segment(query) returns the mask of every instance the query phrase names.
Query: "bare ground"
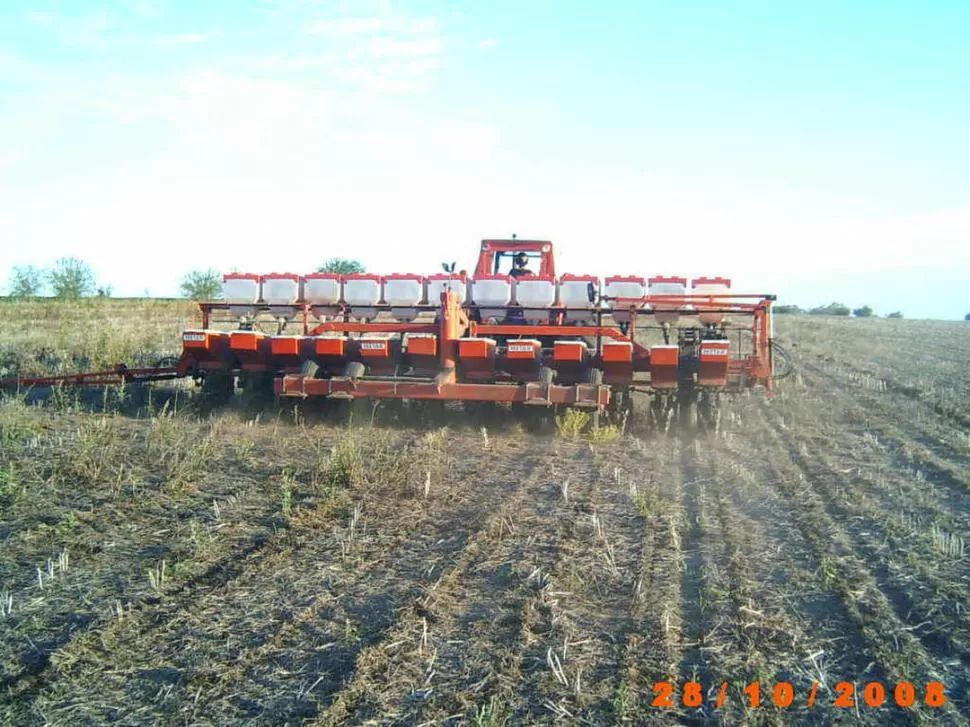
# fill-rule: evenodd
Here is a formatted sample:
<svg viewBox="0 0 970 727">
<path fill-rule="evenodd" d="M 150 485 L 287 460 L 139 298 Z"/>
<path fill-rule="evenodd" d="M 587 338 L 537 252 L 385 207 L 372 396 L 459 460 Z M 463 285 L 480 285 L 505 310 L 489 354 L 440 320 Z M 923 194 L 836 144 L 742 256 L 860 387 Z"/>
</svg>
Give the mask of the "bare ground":
<svg viewBox="0 0 970 727">
<path fill-rule="evenodd" d="M 529 432 L 504 414 L 481 430 L 455 419 L 446 427 L 401 417 L 393 426 L 358 409 L 354 425 L 269 409 L 259 418 L 239 409 L 206 417 L 190 410 L 90 412 L 69 402 L 30 408 L 12 398 L 0 401 L 0 717 L 4 724 L 483 724 L 968 724 L 970 674 L 970 442 L 963 417 L 966 381 L 927 382 L 877 348 L 869 359 L 856 358 L 859 337 L 880 341 L 890 327 L 900 350 L 916 349 L 917 322 L 861 321 L 851 338 L 839 323 L 801 320 L 778 324 L 798 367 L 773 400 L 745 396 L 727 405 L 719 434 L 635 429 L 620 439 L 596 441 Z M 897 708 L 897 683 L 913 684 L 914 706 Z M 927 703 L 927 683 L 945 684 L 945 704 Z M 931 370 L 950 372 L 946 358 L 967 353 L 940 349 Z M 773 706 L 787 695 L 779 683 L 792 685 L 792 705 Z M 757 681 L 762 704 L 752 706 Z"/>
</svg>

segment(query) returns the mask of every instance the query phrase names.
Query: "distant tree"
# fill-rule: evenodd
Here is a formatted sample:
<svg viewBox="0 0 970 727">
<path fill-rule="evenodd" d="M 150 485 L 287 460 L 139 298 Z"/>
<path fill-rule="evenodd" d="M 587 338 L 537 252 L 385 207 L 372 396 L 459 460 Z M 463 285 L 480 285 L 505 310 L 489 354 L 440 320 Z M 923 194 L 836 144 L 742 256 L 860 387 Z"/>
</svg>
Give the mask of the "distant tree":
<svg viewBox="0 0 970 727">
<path fill-rule="evenodd" d="M 887 318 L 894 319 L 899 319 L 903 318 L 903 314 L 898 311 L 887 314 Z"/>
<path fill-rule="evenodd" d="M 772 309 L 775 313 L 783 315 L 788 314 L 801 314 L 805 312 L 797 305 L 780 305 L 778 306 L 774 306 Z"/>
<path fill-rule="evenodd" d="M 849 307 L 843 304 L 834 302 L 826 306 L 817 307 L 810 310 L 810 314 L 816 315 L 849 316 L 851 311 Z"/>
<path fill-rule="evenodd" d="M 317 272 L 326 273 L 335 273 L 343 275 L 365 272 L 365 267 L 360 261 L 341 258 L 329 258 L 324 264 L 317 268 Z"/>
<path fill-rule="evenodd" d="M 43 272 L 35 267 L 29 265 L 24 267 L 15 266 L 12 271 L 9 286 L 9 295 L 14 298 L 25 298 L 38 296 L 43 288 Z"/>
<path fill-rule="evenodd" d="M 970 313 L 967 313 L 964 320 L 966 321 L 970 321 Z"/>
<path fill-rule="evenodd" d="M 870 306 L 866 305 L 864 306 L 853 310 L 852 313 L 855 317 L 860 318 L 872 317 L 873 313 L 873 310 Z"/>
<path fill-rule="evenodd" d="M 97 296 L 103 298 L 107 297 L 111 297 L 113 289 L 111 285 L 102 285 L 97 288 Z"/>
<path fill-rule="evenodd" d="M 214 300 L 221 297 L 222 287 L 222 275 L 216 270 L 211 268 L 204 271 L 193 271 L 185 275 L 180 285 L 180 289 L 184 297 L 196 300 Z"/>
<path fill-rule="evenodd" d="M 66 257 L 56 261 L 53 268 L 48 274 L 48 279 L 55 297 L 69 299 L 80 298 L 92 294 L 95 289 L 95 276 L 93 270 L 87 263 L 72 257 Z"/>
</svg>

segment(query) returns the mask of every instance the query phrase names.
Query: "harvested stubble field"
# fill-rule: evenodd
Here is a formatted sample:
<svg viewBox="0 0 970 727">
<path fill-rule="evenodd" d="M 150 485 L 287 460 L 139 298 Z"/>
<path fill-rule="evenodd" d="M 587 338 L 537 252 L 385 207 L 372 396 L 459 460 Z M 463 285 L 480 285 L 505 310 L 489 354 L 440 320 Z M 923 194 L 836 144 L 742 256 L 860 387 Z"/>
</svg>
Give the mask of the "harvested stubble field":
<svg viewBox="0 0 970 727">
<path fill-rule="evenodd" d="M 500 414 L 488 423 L 388 421 L 366 404 L 344 419 L 273 407 L 201 413 L 183 393 L 157 386 L 149 403 L 143 395 L 56 396 L 40 407 L 10 395 L 0 402 L 0 716 L 2 724 L 478 724 L 968 724 L 970 672 L 970 440 L 967 417 L 970 347 L 965 324 L 781 317 L 778 337 L 792 352 L 796 370 L 770 404 L 753 395 L 727 405 L 720 432 L 695 435 L 633 428 L 619 439 L 534 434 Z M 173 304 L 119 304 L 108 300 L 79 309 L 39 304 L 10 305 L 0 320 L 0 366 L 19 371 L 63 369 L 174 354 L 191 309 Z M 701 709 L 682 705 L 683 683 L 694 679 L 704 687 Z M 892 706 L 900 681 L 915 685 L 915 705 L 905 710 Z M 773 686 L 783 680 L 795 688 L 791 707 L 774 708 Z M 862 693 L 870 681 L 886 687 L 885 707 L 869 707 Z M 674 683 L 673 708 L 652 706 L 661 680 Z M 947 686 L 943 707 L 926 705 L 927 684 L 935 680 Z M 854 684 L 853 706 L 837 707 L 839 681 Z M 761 681 L 762 706 L 752 709 L 745 686 Z M 814 707 L 805 707 L 814 681 L 819 684 Z M 714 706 L 724 682 L 729 686 L 721 708 Z M 122 306 L 141 306 L 131 319 Z"/>
</svg>

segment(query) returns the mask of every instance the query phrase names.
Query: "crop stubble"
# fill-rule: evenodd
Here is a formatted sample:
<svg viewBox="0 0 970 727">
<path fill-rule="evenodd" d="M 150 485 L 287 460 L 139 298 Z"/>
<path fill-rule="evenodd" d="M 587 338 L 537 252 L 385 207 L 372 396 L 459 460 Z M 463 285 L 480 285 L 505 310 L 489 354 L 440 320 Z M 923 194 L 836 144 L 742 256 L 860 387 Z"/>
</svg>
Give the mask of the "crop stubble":
<svg viewBox="0 0 970 727">
<path fill-rule="evenodd" d="M 570 441 L 496 427 L 484 437 L 474 428 L 348 427 L 229 413 L 201 422 L 188 415 L 148 418 L 4 404 L 0 578 L 0 608 L 0 718 L 18 724 L 99 722 L 349 724 L 408 723 L 669 723 L 673 720 L 763 724 L 967 722 L 969 557 L 960 549 L 970 531 L 970 444 L 955 400 L 963 381 L 928 389 L 894 364 L 880 371 L 827 348 L 812 320 L 778 324 L 797 349 L 798 374 L 770 404 L 744 398 L 730 405 L 719 435 L 640 432 L 614 442 Z M 921 700 L 928 680 L 948 685 L 946 708 L 832 708 L 836 682 L 884 682 L 912 681 Z M 770 706 L 772 685 L 782 679 L 796 686 L 796 704 L 785 710 Z M 695 678 L 706 688 L 701 710 L 678 704 L 683 684 Z M 651 706 L 661 680 L 674 685 L 675 709 Z M 766 707 L 749 708 L 743 687 L 761 680 Z M 165 558 L 169 569 L 157 588 L 147 574 Z M 859 331 L 878 340 L 881 322 L 859 321 Z M 812 682 L 822 683 L 812 711 L 803 706 Z M 725 681 L 730 686 L 721 709 L 713 704 Z M 57 555 L 67 550 L 71 561 L 58 571 Z M 166 441 L 185 445 L 178 458 Z"/>
</svg>

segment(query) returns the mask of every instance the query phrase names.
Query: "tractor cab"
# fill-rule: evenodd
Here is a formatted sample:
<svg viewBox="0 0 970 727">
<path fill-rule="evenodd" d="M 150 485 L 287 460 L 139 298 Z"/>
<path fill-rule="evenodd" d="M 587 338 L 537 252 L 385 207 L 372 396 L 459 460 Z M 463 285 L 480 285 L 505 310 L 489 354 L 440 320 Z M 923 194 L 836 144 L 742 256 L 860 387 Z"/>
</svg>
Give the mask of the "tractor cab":
<svg viewBox="0 0 970 727">
<path fill-rule="evenodd" d="M 510 275 L 515 266 L 515 258 L 523 253 L 528 259 L 527 270 L 533 275 L 555 278 L 555 269 L 552 243 L 548 241 L 512 240 L 482 240 L 475 276 L 488 275 Z"/>
<path fill-rule="evenodd" d="M 516 269 L 516 259 L 523 255 L 526 257 L 525 273 L 545 280 L 527 283 L 531 285 L 546 285 L 555 290 L 555 268 L 553 246 L 551 242 L 540 240 L 519 240 L 513 239 L 482 240 L 479 256 L 474 274 L 476 280 L 511 276 L 516 277 L 520 274 Z M 521 300 L 509 307 L 502 322 L 507 325 L 523 325 L 528 321 Z M 557 306 L 551 306 L 546 323 L 554 323 L 562 318 Z M 553 346 L 553 338 L 538 336 L 544 347 Z M 500 346 L 507 343 L 508 336 L 500 335 L 494 337 Z M 473 310 L 471 314 L 474 320 L 481 320 L 480 310 Z M 540 308 L 547 307 L 549 303 L 544 303 Z M 497 280 L 496 284 L 504 284 Z M 533 324 L 540 322 L 533 320 Z"/>
</svg>

